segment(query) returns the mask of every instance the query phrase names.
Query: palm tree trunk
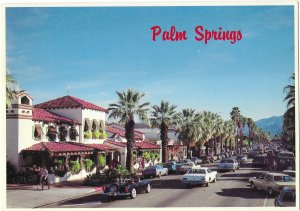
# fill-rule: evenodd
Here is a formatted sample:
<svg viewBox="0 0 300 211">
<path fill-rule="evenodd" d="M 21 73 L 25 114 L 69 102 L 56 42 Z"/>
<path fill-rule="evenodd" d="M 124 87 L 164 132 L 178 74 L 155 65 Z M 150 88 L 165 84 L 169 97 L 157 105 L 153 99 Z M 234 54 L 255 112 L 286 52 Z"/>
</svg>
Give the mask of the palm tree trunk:
<svg viewBox="0 0 300 211">
<path fill-rule="evenodd" d="M 214 143 L 213 141 L 214 145 L 214 153 L 216 156 L 217 152 L 217 145 L 216 147 L 217 143 L 217 138 L 214 138 Z"/>
<path fill-rule="evenodd" d="M 223 140 L 221 135 L 220 137 L 220 153 L 224 152 L 223 151 Z"/>
<path fill-rule="evenodd" d="M 126 121 L 125 128 L 125 136 L 127 140 L 127 151 L 126 166 L 127 170 L 131 173 L 133 173 L 133 159 L 132 155 L 134 139 L 134 127 L 135 123 L 133 119 L 132 117 L 132 119 L 127 122 Z"/>
<path fill-rule="evenodd" d="M 161 132 L 162 148 L 162 162 L 164 163 L 168 160 L 167 156 L 167 152 L 168 138 L 168 125 L 164 122 L 162 122 L 161 127 Z"/>
</svg>

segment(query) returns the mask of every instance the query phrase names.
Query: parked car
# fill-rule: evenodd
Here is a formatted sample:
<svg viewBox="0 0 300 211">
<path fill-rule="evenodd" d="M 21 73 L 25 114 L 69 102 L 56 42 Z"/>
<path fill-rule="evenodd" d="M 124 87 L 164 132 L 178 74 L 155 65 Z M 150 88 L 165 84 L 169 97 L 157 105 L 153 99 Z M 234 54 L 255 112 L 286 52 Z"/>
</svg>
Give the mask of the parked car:
<svg viewBox="0 0 300 211">
<path fill-rule="evenodd" d="M 274 203 L 275 207 L 294 207 L 296 206 L 295 199 L 296 197 L 295 188 L 289 188 L 285 187 L 283 189 L 275 200 Z"/>
<path fill-rule="evenodd" d="M 258 155 L 259 156 L 254 156 L 253 160 L 252 161 L 252 166 L 255 167 L 259 167 L 257 166 L 262 167 L 264 167 L 266 164 L 266 156 Z"/>
<path fill-rule="evenodd" d="M 113 184 L 108 185 L 103 187 L 103 194 L 107 196 L 111 199 L 119 197 L 129 197 L 133 199 L 136 198 L 137 194 L 137 193 L 142 192 L 150 193 L 151 189 L 151 184 L 149 180 L 140 181 L 139 178 L 135 178 L 137 179 L 133 179 L 122 182 L 117 182 Z"/>
<path fill-rule="evenodd" d="M 180 168 L 179 172 L 182 173 L 186 173 L 191 169 L 192 169 L 196 167 L 202 167 L 200 165 L 196 165 L 193 163 L 187 163 L 185 164 L 180 167 Z"/>
<path fill-rule="evenodd" d="M 283 188 L 284 187 L 291 187 L 291 188 L 295 187 L 295 181 L 289 176 L 285 174 L 279 173 L 270 172 L 268 173 L 262 173 L 257 176 L 258 177 L 253 177 L 249 178 L 250 187 L 252 190 L 261 189 L 267 191 L 270 196 L 271 196 L 275 193 L 273 192 L 280 192 Z"/>
<path fill-rule="evenodd" d="M 159 165 L 155 165 L 153 166 L 149 166 L 143 170 L 142 174 L 144 178 L 152 177 L 156 177 L 156 176 L 160 178 L 160 177 L 164 175 L 168 175 L 168 169 L 163 167 L 164 166 Z"/>
<path fill-rule="evenodd" d="M 240 154 L 242 155 L 238 155 L 236 159 L 237 161 L 238 162 L 244 164 L 248 163 L 247 162 L 247 156 L 245 155 Z"/>
<path fill-rule="evenodd" d="M 170 162 L 167 162 L 163 164 L 163 167 L 168 169 L 168 173 L 175 173 L 176 171 L 176 162 L 174 161 Z"/>
<path fill-rule="evenodd" d="M 201 156 L 200 159 L 202 160 L 202 164 L 210 164 L 210 159 L 206 156 Z"/>
<path fill-rule="evenodd" d="M 194 162 L 194 164 L 199 165 L 202 163 L 202 159 L 200 159 L 196 157 L 192 157 L 190 160 Z"/>
<path fill-rule="evenodd" d="M 176 173 L 180 173 L 180 167 L 185 164 L 192 163 L 194 162 L 188 159 L 184 159 L 186 160 L 180 160 L 177 162 L 176 163 Z"/>
<path fill-rule="evenodd" d="M 295 170 L 283 170 L 283 172 L 281 173 L 291 176 L 294 180 L 295 178 L 296 174 Z"/>
<path fill-rule="evenodd" d="M 294 153 L 287 151 L 282 151 L 278 154 L 278 158 L 294 158 L 294 156 L 295 158 Z"/>
<path fill-rule="evenodd" d="M 206 186 L 209 186 L 209 183 L 212 182 L 216 182 L 217 173 L 216 171 L 212 171 L 210 168 L 206 167 L 196 167 L 186 172 L 188 173 L 184 175 L 182 179 L 182 183 L 185 184 L 186 188 L 187 188 L 192 185 L 201 184 L 206 184 Z"/>
<path fill-rule="evenodd" d="M 218 166 L 218 170 L 232 170 L 233 172 L 238 169 L 239 169 L 239 165 L 237 161 L 235 159 L 229 158 L 224 158 L 226 159 L 222 159 L 219 163 Z"/>
</svg>

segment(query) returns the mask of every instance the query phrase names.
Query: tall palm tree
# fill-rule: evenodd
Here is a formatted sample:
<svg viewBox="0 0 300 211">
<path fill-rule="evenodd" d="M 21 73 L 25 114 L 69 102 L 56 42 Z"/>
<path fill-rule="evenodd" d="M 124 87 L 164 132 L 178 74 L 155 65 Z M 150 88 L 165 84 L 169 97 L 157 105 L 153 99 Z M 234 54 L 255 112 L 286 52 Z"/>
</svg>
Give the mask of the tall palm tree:
<svg viewBox="0 0 300 211">
<path fill-rule="evenodd" d="M 191 147 L 195 146 L 196 140 L 197 135 L 198 137 L 199 131 L 198 123 L 199 121 L 199 115 L 194 109 L 186 108 L 188 109 L 183 109 L 181 112 L 177 113 L 175 118 L 176 122 L 175 126 L 178 134 L 178 139 L 182 141 L 188 148 L 190 152 L 191 148 Z M 190 154 L 187 155 L 190 157 Z"/>
<path fill-rule="evenodd" d="M 223 144 L 222 140 L 223 136 L 222 138 L 224 126 L 224 120 L 219 116 L 218 116 L 215 123 L 215 132 L 214 137 L 215 135 L 215 141 L 214 146 L 215 154 L 217 154 L 217 151 L 216 142 L 220 144 L 220 149 L 222 152 L 222 144 Z"/>
<path fill-rule="evenodd" d="M 232 149 L 232 145 L 231 140 L 234 139 L 236 134 L 235 133 L 235 124 L 232 120 L 228 120 L 224 122 L 224 124 L 223 135 L 225 143 L 225 148 L 227 152 L 228 146 L 228 141 L 229 143 L 230 150 Z"/>
<path fill-rule="evenodd" d="M 295 77 L 295 75 L 294 72 L 291 78 L 293 80 L 293 84 L 288 85 L 284 87 L 284 91 L 287 94 L 284 100 L 287 101 L 287 109 L 284 115 L 283 128 L 284 137 L 286 137 L 286 145 L 288 142 L 292 143 L 293 149 L 295 145 L 295 81 L 294 83 Z"/>
<path fill-rule="evenodd" d="M 11 101 L 14 99 L 16 99 L 16 95 L 19 90 L 18 87 L 17 81 L 14 79 L 13 78 L 11 74 L 6 74 L 6 106 L 9 108 L 11 108 Z"/>
<path fill-rule="evenodd" d="M 255 122 L 251 119 L 253 118 L 247 118 L 247 124 L 249 131 L 248 137 L 249 141 L 248 143 L 250 148 L 251 144 L 251 143 L 253 140 L 252 141 L 253 135 Z"/>
<path fill-rule="evenodd" d="M 160 131 L 161 135 L 160 135 L 162 143 L 162 161 L 163 163 L 167 161 L 167 154 L 168 134 L 168 130 L 170 125 L 174 125 L 175 124 L 175 120 L 176 110 L 175 112 L 176 107 L 175 105 L 171 105 L 167 102 L 161 101 L 160 105 L 156 105 L 152 106 L 152 109 L 150 121 L 151 127 L 160 127 Z"/>
<path fill-rule="evenodd" d="M 232 120 L 235 124 L 236 129 L 234 130 L 236 130 L 235 135 L 236 133 L 236 148 L 238 145 L 237 146 L 238 141 L 238 131 L 237 129 L 241 127 L 241 123 L 240 120 L 241 114 L 239 113 L 241 113 L 238 107 L 233 107 L 231 112 L 230 113 L 231 118 Z"/>
<path fill-rule="evenodd" d="M 133 89 L 127 89 L 129 90 L 119 92 L 117 90 L 118 99 L 117 103 L 109 104 L 108 112 L 110 112 L 109 117 L 114 119 L 119 118 L 119 124 L 125 124 L 125 136 L 127 140 L 127 152 L 126 167 L 132 174 L 133 168 L 132 152 L 134 140 L 134 130 L 135 124 L 134 117 L 136 114 L 139 118 L 147 123 L 148 121 L 147 113 L 149 109 L 148 107 L 150 104 L 149 102 L 143 103 L 140 102 L 142 98 L 146 95 L 137 91 Z"/>
</svg>

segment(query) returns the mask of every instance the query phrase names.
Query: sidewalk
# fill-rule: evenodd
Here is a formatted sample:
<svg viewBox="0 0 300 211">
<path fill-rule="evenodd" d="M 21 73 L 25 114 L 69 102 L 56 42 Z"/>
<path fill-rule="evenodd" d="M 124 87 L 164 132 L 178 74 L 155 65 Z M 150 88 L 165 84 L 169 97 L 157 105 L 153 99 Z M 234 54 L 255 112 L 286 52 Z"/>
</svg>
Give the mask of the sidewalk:
<svg viewBox="0 0 300 211">
<path fill-rule="evenodd" d="M 50 190 L 47 189 L 47 185 L 44 190 L 38 190 L 36 185 L 16 184 L 7 184 L 6 194 L 6 198 L 7 208 L 35 208 L 39 207 L 56 202 L 81 196 L 94 192 L 98 191 L 102 191 L 102 187 L 98 187 L 82 186 L 82 181 L 71 181 L 69 182 L 65 182 L 58 184 L 51 185 Z"/>
</svg>

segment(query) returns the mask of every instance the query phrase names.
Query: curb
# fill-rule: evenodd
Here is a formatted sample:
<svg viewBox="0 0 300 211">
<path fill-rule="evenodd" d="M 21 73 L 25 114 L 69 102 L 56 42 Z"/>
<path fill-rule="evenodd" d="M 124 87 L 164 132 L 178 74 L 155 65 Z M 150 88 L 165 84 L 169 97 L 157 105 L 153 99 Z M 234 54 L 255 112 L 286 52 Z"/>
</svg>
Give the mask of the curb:
<svg viewBox="0 0 300 211">
<path fill-rule="evenodd" d="M 63 199 L 58 201 L 50 202 L 45 204 L 39 205 L 35 207 L 32 208 L 42 208 L 42 207 L 57 203 L 62 203 L 66 201 L 74 199 L 85 196 L 85 195 L 90 194 L 96 192 L 103 191 L 103 187 L 101 185 L 100 187 L 96 187 L 92 190 L 86 193 L 84 193 L 80 195 L 75 196 Z"/>
</svg>

